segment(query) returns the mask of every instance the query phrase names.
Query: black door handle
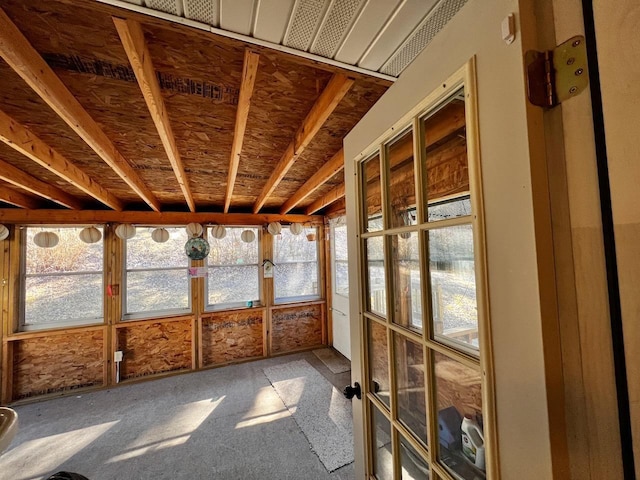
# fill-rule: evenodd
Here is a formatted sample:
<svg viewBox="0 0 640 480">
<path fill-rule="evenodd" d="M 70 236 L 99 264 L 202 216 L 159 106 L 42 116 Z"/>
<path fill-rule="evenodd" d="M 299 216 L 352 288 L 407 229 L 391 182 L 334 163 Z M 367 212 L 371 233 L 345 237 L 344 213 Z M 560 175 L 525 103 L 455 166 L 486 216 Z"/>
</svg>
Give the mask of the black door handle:
<svg viewBox="0 0 640 480">
<path fill-rule="evenodd" d="M 348 385 L 344 388 L 343 393 L 346 398 L 350 400 L 351 400 L 355 395 L 357 399 L 361 399 L 361 388 L 359 383 L 355 381 L 354 386 L 352 386 Z"/>
</svg>

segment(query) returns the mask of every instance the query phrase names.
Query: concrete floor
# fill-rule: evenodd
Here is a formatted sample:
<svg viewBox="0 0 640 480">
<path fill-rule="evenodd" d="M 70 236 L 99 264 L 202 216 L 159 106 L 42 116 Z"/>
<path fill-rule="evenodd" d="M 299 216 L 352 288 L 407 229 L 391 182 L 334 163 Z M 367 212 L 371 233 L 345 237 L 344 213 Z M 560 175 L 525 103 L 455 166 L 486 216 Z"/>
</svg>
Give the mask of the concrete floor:
<svg viewBox="0 0 640 480">
<path fill-rule="evenodd" d="M 0 456 L 0 477 L 4 480 L 44 479 L 60 469 L 80 473 L 93 480 L 180 479 L 261 480 L 277 479 L 350 480 L 355 478 L 352 463 L 329 474 L 310 448 L 307 440 L 263 373 L 264 367 L 304 359 L 340 390 L 350 382 L 350 372 L 335 375 L 310 352 L 297 354 L 182 375 L 18 407 L 20 429 L 10 449 Z"/>
</svg>

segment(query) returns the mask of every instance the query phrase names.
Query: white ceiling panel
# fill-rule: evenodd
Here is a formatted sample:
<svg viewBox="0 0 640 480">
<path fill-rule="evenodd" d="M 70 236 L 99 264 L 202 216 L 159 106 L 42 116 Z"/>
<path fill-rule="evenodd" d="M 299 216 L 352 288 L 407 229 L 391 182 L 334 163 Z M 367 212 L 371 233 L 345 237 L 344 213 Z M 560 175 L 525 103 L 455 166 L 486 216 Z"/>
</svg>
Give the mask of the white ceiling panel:
<svg viewBox="0 0 640 480">
<path fill-rule="evenodd" d="M 296 49 L 304 51 L 308 51 L 323 18 L 323 16 L 330 2 L 329 0 L 297 0 L 292 15 L 291 21 L 284 39 L 284 45 Z"/>
<path fill-rule="evenodd" d="M 258 0 L 258 5 L 256 11 L 256 18 L 254 24 L 254 37 L 263 40 L 278 44 L 282 43 L 291 14 L 295 0 Z"/>
<path fill-rule="evenodd" d="M 433 6 L 437 0 L 406 0 L 399 8 L 391 20 L 382 28 L 384 29 L 358 63 L 358 66 L 367 69 L 376 71 L 382 66 L 422 20 Z"/>
<path fill-rule="evenodd" d="M 403 0 L 369 0 L 363 9 L 334 58 L 339 61 L 350 64 L 356 64 L 377 34 L 385 24 L 388 18 L 397 6 Z"/>
<path fill-rule="evenodd" d="M 255 8 L 255 0 L 221 0 L 220 15 L 220 28 L 233 32 L 245 35 L 252 35 L 253 20 Z"/>
<path fill-rule="evenodd" d="M 431 41 L 469 0 L 95 0 L 200 28 L 210 25 L 215 33 L 251 43 L 279 50 L 389 80 L 395 79 Z"/>
<path fill-rule="evenodd" d="M 147 6 L 152 9 L 179 16 L 183 14 L 182 0 L 144 0 Z"/>
<path fill-rule="evenodd" d="M 334 0 L 330 7 L 311 47 L 310 52 L 326 57 L 332 58 L 347 33 L 350 26 L 352 25 L 366 0 Z"/>
<path fill-rule="evenodd" d="M 189 19 L 201 22 L 218 28 L 219 23 L 220 1 L 218 0 L 183 0 L 184 4 L 185 17 Z"/>
</svg>

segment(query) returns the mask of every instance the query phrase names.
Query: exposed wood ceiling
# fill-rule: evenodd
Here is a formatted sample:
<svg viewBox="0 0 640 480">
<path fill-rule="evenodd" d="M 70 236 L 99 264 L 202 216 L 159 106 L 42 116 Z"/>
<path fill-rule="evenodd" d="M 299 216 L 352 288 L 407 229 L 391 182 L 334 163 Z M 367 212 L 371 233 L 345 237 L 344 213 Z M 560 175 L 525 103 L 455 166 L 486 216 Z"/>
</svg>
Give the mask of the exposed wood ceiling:
<svg viewBox="0 0 640 480">
<path fill-rule="evenodd" d="M 377 78 L 89 0 L 1 0 L 0 5 L 0 163 L 0 205 L 27 208 L 109 209 L 131 211 L 303 213 L 339 193 L 344 178 L 339 164 L 343 138 L 386 90 L 391 82 Z"/>
</svg>

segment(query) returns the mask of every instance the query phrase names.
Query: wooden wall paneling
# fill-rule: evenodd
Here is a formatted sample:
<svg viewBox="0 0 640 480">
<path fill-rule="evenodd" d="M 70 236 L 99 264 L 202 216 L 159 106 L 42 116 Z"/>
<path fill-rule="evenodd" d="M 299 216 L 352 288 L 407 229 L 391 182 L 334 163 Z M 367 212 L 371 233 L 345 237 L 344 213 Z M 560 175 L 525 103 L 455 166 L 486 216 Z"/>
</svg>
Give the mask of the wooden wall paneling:
<svg viewBox="0 0 640 480">
<path fill-rule="evenodd" d="M 264 331 L 263 327 L 266 308 L 252 308 L 230 311 L 213 313 L 202 317 L 203 367 L 226 364 L 236 361 L 262 357 L 264 348 Z"/>
<path fill-rule="evenodd" d="M 5 339 L 2 340 L 2 371 L 3 369 L 2 378 L 0 403 L 4 405 L 10 403 L 13 397 L 13 342 L 9 342 Z"/>
<path fill-rule="evenodd" d="M 287 353 L 316 347 L 322 345 L 322 305 L 326 302 L 322 301 L 304 305 L 284 306 L 273 307 L 271 311 L 271 354 L 277 354 Z"/>
<path fill-rule="evenodd" d="M 13 378 L 11 400 L 17 400 L 38 396 L 63 393 L 78 389 L 102 386 L 104 381 L 104 357 L 105 327 L 99 326 L 82 329 L 72 329 L 50 332 L 40 336 L 16 336 L 11 339 L 12 346 Z"/>
<path fill-rule="evenodd" d="M 117 327 L 116 332 L 118 348 L 124 352 L 124 359 L 120 367 L 121 381 L 166 373 L 190 370 L 192 366 L 193 344 L 192 327 L 192 316 L 164 319 L 154 319 L 137 322 L 120 323 Z"/>
</svg>

